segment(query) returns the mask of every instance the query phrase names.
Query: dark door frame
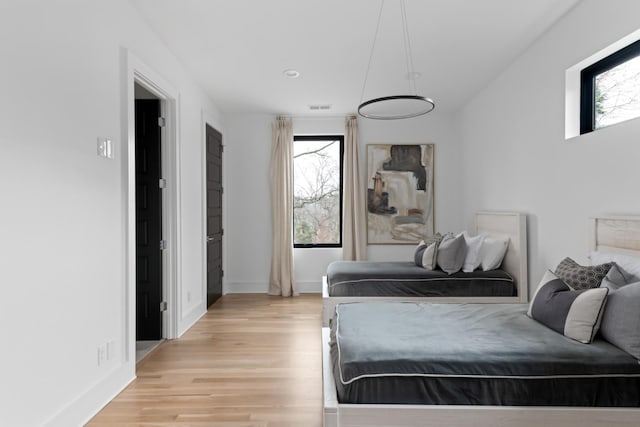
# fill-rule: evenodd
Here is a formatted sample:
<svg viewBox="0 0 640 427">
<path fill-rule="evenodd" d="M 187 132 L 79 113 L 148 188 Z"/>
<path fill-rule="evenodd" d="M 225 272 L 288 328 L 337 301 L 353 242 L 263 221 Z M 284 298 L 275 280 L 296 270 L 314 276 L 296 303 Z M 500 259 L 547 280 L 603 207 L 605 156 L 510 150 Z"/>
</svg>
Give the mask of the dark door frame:
<svg viewBox="0 0 640 427">
<path fill-rule="evenodd" d="M 163 314 L 163 338 L 171 339 L 178 337 L 177 281 L 179 265 L 177 261 L 180 248 L 179 210 L 177 204 L 179 197 L 179 162 L 177 146 L 177 103 L 180 95 L 174 88 L 130 52 L 124 49 L 123 54 L 126 73 L 123 91 L 125 95 L 124 122 L 127 123 L 122 148 L 124 190 L 126 207 L 126 261 L 124 302 L 125 310 L 125 330 L 123 346 L 125 360 L 135 362 L 136 316 L 136 267 L 135 182 L 135 123 L 134 108 L 135 104 L 134 85 L 138 84 L 160 99 L 160 110 L 165 122 L 161 130 L 162 148 L 162 166 L 166 187 L 163 191 L 163 200 L 162 204 L 163 218 L 162 222 L 163 238 L 167 243 L 167 248 L 163 254 L 163 295 L 168 307 Z"/>
</svg>

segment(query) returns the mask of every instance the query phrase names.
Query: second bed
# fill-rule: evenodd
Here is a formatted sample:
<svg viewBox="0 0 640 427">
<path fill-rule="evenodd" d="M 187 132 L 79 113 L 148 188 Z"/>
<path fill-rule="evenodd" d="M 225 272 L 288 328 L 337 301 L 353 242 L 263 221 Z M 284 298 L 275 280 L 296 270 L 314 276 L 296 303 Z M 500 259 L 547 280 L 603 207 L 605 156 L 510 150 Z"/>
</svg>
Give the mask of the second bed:
<svg viewBox="0 0 640 427">
<path fill-rule="evenodd" d="M 455 302 L 510 303 L 528 301 L 527 244 L 526 221 L 526 214 L 514 212 L 477 212 L 476 217 L 476 233 L 495 238 L 508 238 L 509 244 L 500 269 L 487 271 L 476 270 L 470 273 L 459 272 L 450 275 L 440 270 L 429 271 L 410 262 L 340 261 L 332 263 L 323 279 L 323 325 L 327 326 L 336 305 L 340 303 L 375 300 Z"/>
</svg>

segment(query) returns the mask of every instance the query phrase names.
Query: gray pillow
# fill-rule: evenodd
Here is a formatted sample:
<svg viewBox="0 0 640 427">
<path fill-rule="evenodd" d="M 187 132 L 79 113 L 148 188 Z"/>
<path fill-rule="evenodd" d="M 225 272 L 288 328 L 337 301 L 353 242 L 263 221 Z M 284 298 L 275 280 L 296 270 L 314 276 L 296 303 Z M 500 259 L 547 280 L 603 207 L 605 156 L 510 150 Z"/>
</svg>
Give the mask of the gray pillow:
<svg viewBox="0 0 640 427">
<path fill-rule="evenodd" d="M 593 288 L 599 287 L 604 277 L 606 276 L 613 264 L 612 262 L 602 264 L 593 266 L 581 266 L 571 258 L 567 257 L 559 263 L 554 273 L 565 282 L 573 289 L 577 290 Z"/>
<path fill-rule="evenodd" d="M 423 241 L 420 241 L 414 253 L 414 263 L 418 266 L 422 267 L 422 261 L 424 253 L 428 245 Z"/>
<path fill-rule="evenodd" d="M 452 274 L 458 272 L 462 267 L 466 258 L 467 246 L 463 235 L 461 234 L 455 237 L 450 233 L 443 238 L 438 247 L 437 256 L 437 263 L 440 268 L 448 274 Z"/>
<path fill-rule="evenodd" d="M 439 241 L 437 240 L 429 244 L 428 244 L 423 241 L 420 242 L 414 254 L 414 261 L 417 266 L 424 268 L 427 270 L 434 270 L 437 264 L 437 256 Z"/>
<path fill-rule="evenodd" d="M 626 271 L 620 266 L 614 263 L 613 265 L 607 274 L 603 279 L 600 286 L 609 288 L 611 292 L 624 286 L 635 282 L 640 281 L 640 279 L 632 274 Z"/>
<path fill-rule="evenodd" d="M 608 299 L 604 312 L 600 331 L 603 338 L 638 359 L 640 359 L 640 282 L 635 282 L 624 286 L 610 293 Z"/>
<path fill-rule="evenodd" d="M 599 288 L 579 290 L 574 290 L 559 277 L 547 270 L 534 296 L 527 314 L 535 320 L 557 332 L 582 343 L 590 343 L 598 330 L 609 290 L 605 288 Z"/>
</svg>

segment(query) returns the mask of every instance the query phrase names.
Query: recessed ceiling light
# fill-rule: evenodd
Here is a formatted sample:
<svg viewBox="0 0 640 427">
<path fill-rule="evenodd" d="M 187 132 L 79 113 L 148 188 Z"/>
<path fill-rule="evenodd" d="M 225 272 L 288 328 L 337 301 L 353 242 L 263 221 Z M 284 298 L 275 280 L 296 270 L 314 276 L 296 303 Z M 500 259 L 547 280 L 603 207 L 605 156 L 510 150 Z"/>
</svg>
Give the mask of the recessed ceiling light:
<svg viewBox="0 0 640 427">
<path fill-rule="evenodd" d="M 300 76 L 300 74 L 297 70 L 293 69 L 285 69 L 283 72 L 284 75 L 289 78 L 296 78 Z"/>
</svg>

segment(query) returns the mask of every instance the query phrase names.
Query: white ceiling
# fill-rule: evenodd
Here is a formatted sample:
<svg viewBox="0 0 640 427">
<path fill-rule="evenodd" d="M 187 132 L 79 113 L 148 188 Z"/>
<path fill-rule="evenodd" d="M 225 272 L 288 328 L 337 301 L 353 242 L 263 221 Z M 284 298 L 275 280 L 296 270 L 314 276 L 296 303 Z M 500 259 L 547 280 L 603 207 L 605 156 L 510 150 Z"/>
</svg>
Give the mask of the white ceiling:
<svg viewBox="0 0 640 427">
<path fill-rule="evenodd" d="M 195 77 L 223 112 L 255 112 L 312 116 L 354 113 L 360 101 L 381 2 L 370 0 L 130 0 L 168 47 Z M 484 87 L 579 0 L 406 0 L 409 32 L 415 70 L 423 75 L 415 81 L 418 94 L 432 98 L 437 109 L 451 111 L 457 109 Z M 363 100 L 378 96 L 402 94 L 410 92 L 402 40 L 402 30 L 399 0 L 386 0 Z M 332 104 L 330 111 L 314 112 L 308 109 L 311 104 Z M 281 71 L 289 68 L 297 69 L 301 74 L 297 79 L 286 78 Z"/>
</svg>

